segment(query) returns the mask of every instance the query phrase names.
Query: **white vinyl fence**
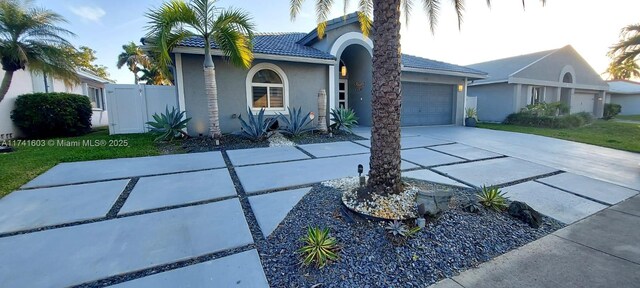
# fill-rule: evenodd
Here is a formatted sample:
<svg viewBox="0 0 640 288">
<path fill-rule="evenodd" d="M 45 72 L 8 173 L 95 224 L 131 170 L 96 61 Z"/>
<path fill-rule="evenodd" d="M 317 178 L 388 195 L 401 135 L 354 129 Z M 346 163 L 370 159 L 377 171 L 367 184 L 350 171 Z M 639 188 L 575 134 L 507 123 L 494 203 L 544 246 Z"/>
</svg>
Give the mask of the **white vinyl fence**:
<svg viewBox="0 0 640 288">
<path fill-rule="evenodd" d="M 165 107 L 169 107 L 169 111 L 173 107 L 178 108 L 177 92 L 175 86 L 138 85 L 132 84 L 106 84 L 106 95 L 107 107 L 109 118 L 109 131 L 110 135 L 117 134 L 143 133 L 148 131 L 146 122 L 153 120 L 152 115 L 155 113 L 164 113 Z"/>
</svg>

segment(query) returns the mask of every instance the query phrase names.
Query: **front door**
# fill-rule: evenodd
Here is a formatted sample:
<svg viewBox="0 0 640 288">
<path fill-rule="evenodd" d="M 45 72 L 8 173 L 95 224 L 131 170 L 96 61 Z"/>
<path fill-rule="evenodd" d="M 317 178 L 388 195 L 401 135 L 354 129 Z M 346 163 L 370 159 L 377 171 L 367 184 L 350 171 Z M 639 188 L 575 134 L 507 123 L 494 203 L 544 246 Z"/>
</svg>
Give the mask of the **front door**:
<svg viewBox="0 0 640 288">
<path fill-rule="evenodd" d="M 348 107 L 348 80 L 346 79 L 339 79 L 338 100 L 338 107 L 343 109 L 347 109 Z"/>
</svg>

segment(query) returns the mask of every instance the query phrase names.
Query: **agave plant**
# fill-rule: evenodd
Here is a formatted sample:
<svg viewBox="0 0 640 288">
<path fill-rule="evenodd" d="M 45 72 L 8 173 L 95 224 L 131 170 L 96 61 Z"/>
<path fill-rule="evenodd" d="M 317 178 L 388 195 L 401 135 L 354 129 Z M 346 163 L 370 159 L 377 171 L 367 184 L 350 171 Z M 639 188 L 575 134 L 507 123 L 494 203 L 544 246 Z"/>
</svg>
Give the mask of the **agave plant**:
<svg viewBox="0 0 640 288">
<path fill-rule="evenodd" d="M 300 239 L 306 244 L 297 251 L 301 253 L 303 258 L 301 263 L 305 266 L 315 263 L 318 268 L 322 268 L 330 261 L 334 261 L 338 259 L 338 253 L 337 255 L 338 247 L 337 242 L 335 238 L 329 236 L 329 228 L 322 229 L 315 227 L 308 227 L 307 233 L 303 239 Z"/>
<path fill-rule="evenodd" d="M 287 116 L 279 113 L 279 120 L 280 118 L 284 127 L 280 126 L 280 132 L 289 135 L 293 137 L 297 137 L 303 133 L 314 130 L 314 126 L 310 125 L 312 121 L 310 117 L 310 112 L 303 116 L 302 115 L 302 111 L 300 106 L 297 110 L 288 107 L 289 115 Z"/>
<path fill-rule="evenodd" d="M 183 119 L 186 111 L 180 111 L 173 106 L 170 112 L 167 105 L 164 113 L 158 114 L 156 113 L 152 116 L 155 121 L 150 121 L 146 123 L 151 133 L 160 135 L 153 141 L 171 141 L 182 137 L 186 138 L 190 136 L 183 131 L 186 127 L 191 118 Z"/>
<path fill-rule="evenodd" d="M 267 139 L 270 135 L 270 128 L 277 120 L 277 118 L 265 118 L 265 109 L 263 108 L 260 110 L 257 116 L 253 114 L 249 106 L 247 109 L 248 118 L 248 122 L 244 120 L 241 115 L 239 118 L 242 127 L 241 130 L 235 133 L 236 134 L 244 138 L 254 141 L 263 141 Z"/>
<path fill-rule="evenodd" d="M 500 190 L 499 188 L 495 187 L 489 187 L 483 186 L 480 192 L 478 192 L 477 196 L 479 199 L 479 203 L 488 208 L 497 211 L 501 211 L 507 208 L 507 197 L 505 197 L 505 193 Z"/>
<path fill-rule="evenodd" d="M 395 220 L 392 222 L 388 224 L 385 228 L 388 232 L 394 236 L 404 236 L 408 235 L 409 231 L 410 231 L 406 224 L 400 221 Z"/>
<path fill-rule="evenodd" d="M 330 125 L 333 130 L 346 130 L 353 134 L 352 128 L 356 127 L 358 123 L 358 118 L 353 110 L 349 109 L 340 108 L 338 109 L 331 109 L 331 119 L 334 123 Z"/>
</svg>

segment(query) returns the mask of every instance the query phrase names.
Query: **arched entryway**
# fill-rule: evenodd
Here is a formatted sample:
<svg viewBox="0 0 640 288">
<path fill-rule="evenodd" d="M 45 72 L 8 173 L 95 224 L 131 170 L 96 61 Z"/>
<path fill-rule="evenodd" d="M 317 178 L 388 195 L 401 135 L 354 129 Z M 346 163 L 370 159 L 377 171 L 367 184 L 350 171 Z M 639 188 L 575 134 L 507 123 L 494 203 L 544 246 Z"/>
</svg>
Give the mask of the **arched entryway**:
<svg viewBox="0 0 640 288">
<path fill-rule="evenodd" d="M 568 106 L 572 105 L 571 104 L 571 97 L 573 93 L 573 88 L 569 87 L 564 87 L 562 88 L 561 89 L 561 94 L 560 101 Z M 574 82 L 573 75 L 569 72 L 565 72 L 563 76 L 562 77 L 562 83 L 571 84 L 575 83 Z"/>
</svg>

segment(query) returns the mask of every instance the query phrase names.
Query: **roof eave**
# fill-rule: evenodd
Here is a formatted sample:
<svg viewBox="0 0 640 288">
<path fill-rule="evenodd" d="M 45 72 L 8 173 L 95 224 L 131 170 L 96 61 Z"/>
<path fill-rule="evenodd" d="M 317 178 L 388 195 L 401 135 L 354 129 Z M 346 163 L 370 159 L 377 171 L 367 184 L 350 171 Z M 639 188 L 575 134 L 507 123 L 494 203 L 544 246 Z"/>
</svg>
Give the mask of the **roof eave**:
<svg viewBox="0 0 640 288">
<path fill-rule="evenodd" d="M 477 80 L 486 78 L 488 76 L 485 74 L 466 73 L 464 72 L 452 71 L 433 69 L 428 69 L 411 67 L 403 66 L 401 71 L 429 74 L 444 75 L 449 76 L 464 77 L 470 80 Z"/>
<path fill-rule="evenodd" d="M 359 20 L 357 16 L 357 11 L 338 18 L 332 19 L 327 21 L 327 25 L 325 28 L 325 36 L 327 32 L 353 23 L 357 23 Z M 303 45 L 308 46 L 306 45 L 312 44 L 313 41 L 318 38 L 317 28 L 314 28 L 311 32 L 307 33 L 304 37 L 297 41 L 297 43 Z"/>
<path fill-rule="evenodd" d="M 307 63 L 316 64 L 323 64 L 328 65 L 335 64 L 335 59 L 329 59 L 308 57 L 298 56 L 292 56 L 272 54 L 260 53 L 253 53 L 254 59 L 273 60 L 295 62 Z M 172 50 L 172 53 L 191 54 L 204 55 L 204 48 L 191 47 L 179 46 Z M 210 53 L 214 56 L 226 56 L 220 49 L 212 49 Z"/>
</svg>

